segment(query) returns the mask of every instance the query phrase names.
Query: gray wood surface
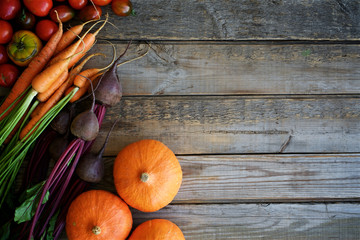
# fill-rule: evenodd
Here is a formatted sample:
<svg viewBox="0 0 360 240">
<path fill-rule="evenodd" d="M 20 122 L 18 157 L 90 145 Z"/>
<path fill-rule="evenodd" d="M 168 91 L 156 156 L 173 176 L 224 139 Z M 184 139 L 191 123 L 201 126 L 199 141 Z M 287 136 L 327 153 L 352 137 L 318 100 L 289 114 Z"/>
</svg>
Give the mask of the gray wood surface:
<svg viewBox="0 0 360 240">
<path fill-rule="evenodd" d="M 170 205 L 154 213 L 143 213 L 132 209 L 135 226 L 148 219 L 165 218 L 177 223 L 188 240 L 237 239 L 315 240 L 340 239 L 351 240 L 360 239 L 360 100 L 359 96 L 360 88 L 360 1 L 342 0 L 282 0 L 264 1 L 256 0 L 198 1 L 132 0 L 137 16 L 121 18 L 112 14 L 109 5 L 102 11 L 110 13 L 110 20 L 118 29 L 110 25 L 101 31 L 97 45 L 92 51 L 105 53 L 109 58 L 92 60 L 87 67 L 102 67 L 110 61 L 112 54 L 111 44 L 102 40 L 112 41 L 120 55 L 129 39 L 134 40 L 124 61 L 142 53 L 146 47 L 142 40 L 152 43 L 148 55 L 141 59 L 119 67 L 119 74 L 124 90 L 124 97 L 118 105 L 108 109 L 104 123 L 93 149 L 98 150 L 116 116 L 121 117 L 111 136 L 106 151 L 106 177 L 101 183 L 91 187 L 115 191 L 112 178 L 112 164 L 118 152 L 129 143 L 146 138 L 161 140 L 177 154 L 184 173 L 183 183 L 178 194 Z"/>
<path fill-rule="evenodd" d="M 153 42 L 147 57 L 118 67 L 118 74 L 123 86 L 123 95 L 155 95 L 228 94 L 352 94 L 360 92 L 360 71 L 358 67 L 360 63 L 360 45 L 326 44 L 317 44 L 279 43 L 275 44 L 231 42 L 227 43 L 221 42 Z M 106 53 L 107 58 L 97 57 L 90 61 L 88 67 L 98 67 L 107 65 L 113 54 L 111 46 L 100 42 L 92 51 Z M 148 46 L 134 42 L 128 51 L 124 60 L 128 60 L 144 52 Z M 124 51 L 126 44 L 114 41 L 118 54 Z"/>
<path fill-rule="evenodd" d="M 120 119 L 111 135 L 105 154 L 110 155 L 116 155 L 126 145 L 134 141 L 146 138 L 156 139 L 164 142 L 177 154 L 268 153 L 307 153 L 358 152 L 360 144 L 359 124 L 360 106 L 360 99 L 355 96 L 271 96 L 256 97 L 236 96 L 186 96 L 152 97 L 124 97 L 120 104 L 108 109 L 106 119 L 93 149 L 98 149 L 102 143 L 114 119 L 120 115 Z M 287 143 L 285 148 L 282 146 Z"/>
<path fill-rule="evenodd" d="M 348 239 L 354 240 L 359 239 L 360 233 L 360 208 L 359 204 L 345 204 L 234 204 L 190 205 L 171 205 L 154 213 L 142 213 L 137 211 L 133 211 L 134 223 L 135 226 L 146 220 L 157 218 L 165 218 L 177 224 L 184 233 L 186 239 L 206 240 L 245 239 L 299 240 L 310 239 L 318 240 L 339 239 Z"/>
<path fill-rule="evenodd" d="M 310 202 L 319 201 L 323 202 L 346 201 L 360 201 L 360 154 L 303 155 L 276 154 L 278 155 L 225 155 L 177 156 L 183 171 L 183 181 L 180 189 L 173 202 L 179 204 L 190 203 L 201 203 L 205 204 L 214 203 L 266 202 Z M 113 181 L 113 168 L 114 156 L 105 159 L 105 177 L 100 183 L 91 186 L 95 189 L 105 189 L 116 193 Z"/>
<path fill-rule="evenodd" d="M 131 208 L 134 222 L 133 227 L 135 227 L 147 220 L 160 218 L 169 220 L 177 224 L 183 232 L 186 239 L 207 240 L 250 239 L 295 240 L 314 239 L 318 240 L 339 239 L 359 239 L 360 233 L 360 204 L 341 203 L 339 204 L 222 204 L 200 205 L 170 205 L 153 213 L 143 213 Z M 65 233 L 61 240 L 67 239 Z"/>
<path fill-rule="evenodd" d="M 133 4 L 136 12 L 136 17 L 122 18 L 111 15 L 110 21 L 116 25 L 118 29 L 105 30 L 102 36 L 108 39 L 147 39 L 170 40 L 284 40 L 292 39 L 299 40 L 360 40 L 360 7 L 358 1 L 342 0 L 318 0 L 314 1 L 308 0 L 278 0 L 272 1 L 250 0 L 230 0 L 226 1 L 210 0 L 203 1 L 181 0 L 174 0 L 170 1 L 162 0 L 147 1 L 141 0 L 134 0 Z M 110 7 L 104 9 L 104 13 Z"/>
</svg>

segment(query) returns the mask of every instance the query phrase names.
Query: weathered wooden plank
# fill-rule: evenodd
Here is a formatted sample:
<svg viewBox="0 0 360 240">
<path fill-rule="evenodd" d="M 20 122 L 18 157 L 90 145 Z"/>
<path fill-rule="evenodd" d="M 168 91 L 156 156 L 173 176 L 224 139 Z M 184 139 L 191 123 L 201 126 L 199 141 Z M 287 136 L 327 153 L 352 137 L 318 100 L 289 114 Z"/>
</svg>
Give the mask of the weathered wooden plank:
<svg viewBox="0 0 360 240">
<path fill-rule="evenodd" d="M 146 57 L 119 67 L 119 77 L 122 82 L 124 95 L 176 95 L 199 94 L 327 94 L 360 93 L 360 71 L 358 67 L 360 63 L 360 49 L 358 45 L 329 44 L 251 44 L 236 43 L 226 44 L 219 42 L 207 42 L 207 44 L 199 42 L 187 42 L 186 44 L 157 42 L 153 44 L 150 51 Z M 145 45 L 133 44 L 127 54 L 128 60 L 146 49 Z M 112 48 L 107 44 L 97 44 L 92 52 L 102 52 L 112 57 Z M 98 57 L 90 61 L 87 67 L 106 66 L 110 59 Z M 125 44 L 117 43 L 117 53 L 123 52 Z"/>
<path fill-rule="evenodd" d="M 178 203 L 223 203 L 246 202 L 286 202 L 341 201 L 360 200 L 360 154 L 338 155 L 279 155 L 234 155 L 194 156 L 178 156 L 183 172 L 183 181 L 180 189 L 173 202 Z M 114 156 L 105 160 L 105 178 L 99 183 L 91 187 L 95 189 L 104 189 L 116 193 L 113 181 L 113 166 Z"/>
<path fill-rule="evenodd" d="M 133 210 L 134 224 L 136 226 L 148 219 L 162 218 L 170 220 L 177 224 L 183 232 L 186 239 L 209 240 L 214 239 L 218 240 L 223 239 L 290 239 L 295 240 L 312 239 L 317 240 L 326 239 L 359 239 L 360 233 L 360 204 L 271 204 L 267 205 L 257 204 L 211 204 L 207 205 L 171 205 L 154 213 L 144 213 Z"/>
<path fill-rule="evenodd" d="M 223 1 L 209 0 L 205 1 L 175 0 L 170 1 L 160 0 L 149 1 L 141 0 L 134 0 L 133 4 L 136 12 L 136 16 L 125 18 L 120 18 L 111 13 L 110 7 L 104 8 L 104 12 L 110 12 L 110 21 L 119 27 L 119 31 L 108 27 L 101 35 L 110 39 L 143 39 L 178 40 L 226 40 L 283 39 L 350 40 L 360 40 L 360 7 L 358 1 L 341 0 L 337 1 L 321 0 L 314 1 L 304 0 L 297 1 L 289 0 L 264 1 L 254 0 L 233 0 Z"/>
<path fill-rule="evenodd" d="M 147 220 L 159 218 L 167 219 L 177 224 L 183 232 L 186 239 L 190 240 L 194 239 L 199 240 L 246 239 L 301 240 L 305 239 L 312 240 L 345 239 L 359 239 L 360 233 L 360 208 L 359 204 L 210 204 L 208 205 L 170 205 L 154 213 L 143 213 L 132 209 L 134 223 L 134 227 Z M 65 233 L 62 239 L 66 239 Z"/>
<path fill-rule="evenodd" d="M 114 119 L 120 114 L 120 120 L 111 136 L 105 155 L 115 155 L 126 145 L 134 141 L 146 138 L 158 139 L 168 145 L 176 154 L 267 153 L 276 153 L 281 151 L 286 153 L 339 152 L 358 152 L 360 145 L 360 98 L 353 96 L 299 96 L 295 97 L 285 96 L 272 97 L 218 96 L 179 96 L 175 97 L 124 97 L 118 105 L 108 109 L 107 116 L 99 136 L 96 142 L 95 149 L 101 144 Z M 285 148 L 282 146 L 287 143 Z"/>
</svg>

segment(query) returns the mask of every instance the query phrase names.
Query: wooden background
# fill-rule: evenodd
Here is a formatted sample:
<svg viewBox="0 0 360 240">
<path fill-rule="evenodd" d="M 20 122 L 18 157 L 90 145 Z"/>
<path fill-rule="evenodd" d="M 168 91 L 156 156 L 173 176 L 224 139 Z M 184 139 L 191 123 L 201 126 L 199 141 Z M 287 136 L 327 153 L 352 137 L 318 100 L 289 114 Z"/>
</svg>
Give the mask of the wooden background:
<svg viewBox="0 0 360 240">
<path fill-rule="evenodd" d="M 191 1 L 187 0 L 132 0 L 137 15 L 122 19 L 111 14 L 110 7 L 105 7 L 103 11 L 110 13 L 110 19 L 119 29 L 109 25 L 100 34 L 100 39 L 93 51 L 105 52 L 110 58 L 93 61 L 87 66 L 105 66 L 110 60 L 112 49 L 107 40 L 115 44 L 118 54 L 124 50 L 128 40 L 134 40 L 125 58 L 130 59 L 147 49 L 143 41 L 151 42 L 151 49 L 146 57 L 119 67 L 118 71 L 124 90 L 122 102 L 109 110 L 94 149 L 101 145 L 114 119 L 120 115 L 120 120 L 112 134 L 105 152 L 107 174 L 104 181 L 92 187 L 113 191 L 112 168 L 114 158 L 125 145 L 141 139 L 150 138 L 162 141 L 176 153 L 183 170 L 183 182 L 178 194 L 170 205 L 154 213 L 143 213 L 132 209 L 135 226 L 148 219 L 163 218 L 171 220 L 179 226 L 187 239 L 317 239 L 360 239 L 360 94 L 360 1 L 342 0 L 222 0 Z"/>
<path fill-rule="evenodd" d="M 119 53 L 123 51 L 129 39 L 135 40 L 126 56 L 130 59 L 147 49 L 143 39 L 151 43 L 151 49 L 146 57 L 118 68 L 125 94 L 120 104 L 108 110 L 104 124 L 94 150 L 100 146 L 114 119 L 120 115 L 120 121 L 112 134 L 106 151 L 107 175 L 104 181 L 93 187 L 115 191 L 112 180 L 112 166 L 115 155 L 126 145 L 139 139 L 150 138 L 162 141 L 176 153 L 183 170 L 183 183 L 178 194 L 170 205 L 154 213 L 142 213 L 133 209 L 134 225 L 153 218 L 165 218 L 177 223 L 187 239 L 360 239 L 360 97 L 360 1 L 290 0 L 256 1 L 252 0 L 154 1 L 133 0 L 136 16 L 121 19 L 110 14 L 110 19 L 120 30 L 108 25 L 100 37 L 114 43 Z M 100 40 L 96 48 L 112 57 L 112 50 L 108 43 Z M 110 60 L 105 58 L 102 66 Z"/>
</svg>

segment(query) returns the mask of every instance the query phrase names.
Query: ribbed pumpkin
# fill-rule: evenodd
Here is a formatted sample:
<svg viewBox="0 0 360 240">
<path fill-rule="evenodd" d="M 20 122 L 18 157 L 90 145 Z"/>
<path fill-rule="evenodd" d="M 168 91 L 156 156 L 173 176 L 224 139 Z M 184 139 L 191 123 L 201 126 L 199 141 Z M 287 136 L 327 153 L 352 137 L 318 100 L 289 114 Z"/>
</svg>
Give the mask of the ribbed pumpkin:
<svg viewBox="0 0 360 240">
<path fill-rule="evenodd" d="M 90 240 L 94 239 L 99 240 L 117 240 L 126 239 L 130 232 L 132 227 L 132 216 L 128 206 L 117 196 L 109 192 L 102 190 L 90 190 L 79 195 L 71 204 L 68 211 L 66 219 L 66 232 L 69 240 Z"/>
<path fill-rule="evenodd" d="M 177 225 L 170 221 L 165 219 L 154 219 L 145 222 L 141 224 L 136 228 L 128 239 L 129 240 L 185 240 L 183 233 Z"/>
<path fill-rule="evenodd" d="M 174 153 L 165 145 L 160 141 L 149 139 L 145 139 L 130 144 L 120 151 L 115 160 L 113 173 L 114 175 L 114 183 L 117 191 L 121 198 L 129 205 L 134 208 L 144 212 L 151 212 L 156 211 L 166 206 L 173 200 L 179 189 L 182 181 L 182 172 L 181 167 Z"/>
</svg>

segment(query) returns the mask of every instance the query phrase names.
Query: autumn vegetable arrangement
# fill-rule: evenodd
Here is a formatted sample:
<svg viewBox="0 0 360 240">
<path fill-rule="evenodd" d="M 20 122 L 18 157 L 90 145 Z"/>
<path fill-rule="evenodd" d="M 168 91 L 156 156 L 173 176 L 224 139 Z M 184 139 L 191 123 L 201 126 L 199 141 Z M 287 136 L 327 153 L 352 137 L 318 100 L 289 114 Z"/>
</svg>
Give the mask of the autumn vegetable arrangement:
<svg viewBox="0 0 360 240">
<path fill-rule="evenodd" d="M 66 219 L 66 232 L 69 240 L 114 239 L 126 239 L 130 233 L 133 221 L 128 205 L 138 210 L 145 212 L 154 212 L 166 206 L 173 200 L 179 189 L 182 181 L 182 172 L 181 167 L 174 153 L 165 145 L 160 141 L 148 139 L 132 143 L 120 151 L 115 160 L 113 171 L 114 182 L 118 196 L 106 191 L 100 190 L 93 190 L 87 191 L 79 195 L 71 204 L 68 211 Z M 168 220 L 162 219 L 153 219 L 141 224 L 133 231 L 128 239 L 135 240 L 181 240 L 185 239 L 182 232 L 178 226 Z"/>
<path fill-rule="evenodd" d="M 103 15 L 103 8 L 109 5 L 109 10 L 118 16 L 124 17 L 131 15 L 135 15 L 131 0 L 0 0 L 0 87 L 8 88 L 12 87 L 19 75 L 40 50 L 58 29 L 58 18 L 63 24 L 72 20 L 85 22 L 100 19 Z"/>
<path fill-rule="evenodd" d="M 127 0 L 93 0 L 89 6 L 86 1 L 67 1 L 69 5 L 52 4 L 50 0 L 42 1 L 37 8 L 30 0 L 23 0 L 26 10 L 22 10 L 22 14 L 32 14 L 38 17 L 50 17 L 28 27 L 28 29 L 41 29 L 36 31 L 23 30 L 11 33 L 12 39 L 6 46 L 0 44 L 0 48 L 6 49 L 6 53 L 0 52 L 0 60 L 11 61 L 19 67 L 12 78 L 11 90 L 0 106 L 0 212 L 1 216 L 0 239 L 58 239 L 65 228 L 69 239 L 125 239 L 130 235 L 130 239 L 184 239 L 182 232 L 176 225 L 167 220 L 152 220 L 140 225 L 130 234 L 133 222 L 129 206 L 144 212 L 153 212 L 165 207 L 173 200 L 179 189 L 182 181 L 182 173 L 180 165 L 174 153 L 161 142 L 148 139 L 133 143 L 124 148 L 115 159 L 113 175 L 117 194 L 101 190 L 87 190 L 89 183 L 97 183 L 104 177 L 104 169 L 102 157 L 115 121 L 99 153 L 91 153 L 91 147 L 98 134 L 107 109 L 119 103 L 122 96 L 122 88 L 117 71 L 118 67 L 128 61 L 120 62 L 130 44 L 120 56 L 116 57 L 115 47 L 113 59 L 108 66 L 84 69 L 87 62 L 92 58 L 104 56 L 100 53 L 88 54 L 89 50 L 95 45 L 97 35 L 108 22 L 108 18 L 100 19 L 102 12 L 100 7 L 111 3 L 115 15 L 126 16 L 132 12 L 131 2 Z M 23 194 L 16 200 L 12 194 L 13 185 L 25 158 L 28 160 L 21 188 Z M 83 22 L 65 30 L 63 23 L 72 19 L 75 12 Z M 85 99 L 92 99 L 89 109 L 77 113 L 77 105 Z M 38 32 L 50 25 L 52 30 L 44 34 Z M 10 5 L 19 2 L 5 0 L 0 3 Z M 15 210 L 9 215 L 3 214 L 3 209 Z M 0 18 L 5 19 L 5 15 L 0 6 Z M 146 52 L 133 60 L 143 57 L 149 52 L 149 44 Z M 24 45 L 23 52 L 19 53 L 18 45 Z M 95 16 L 83 11 L 95 10 Z M 49 165 L 50 157 L 54 162 L 54 166 Z M 8 23 L 6 18 L 0 25 Z M 91 26 L 84 32 L 85 25 Z"/>
</svg>

